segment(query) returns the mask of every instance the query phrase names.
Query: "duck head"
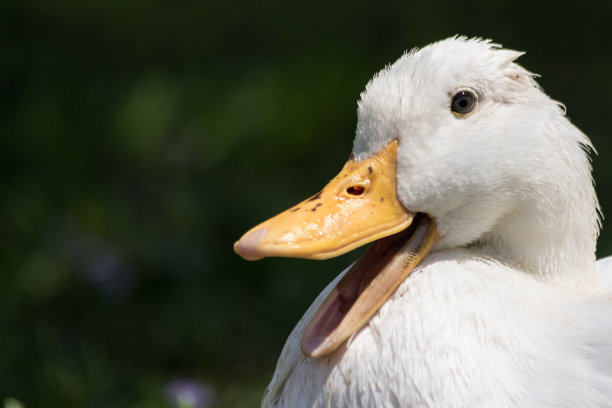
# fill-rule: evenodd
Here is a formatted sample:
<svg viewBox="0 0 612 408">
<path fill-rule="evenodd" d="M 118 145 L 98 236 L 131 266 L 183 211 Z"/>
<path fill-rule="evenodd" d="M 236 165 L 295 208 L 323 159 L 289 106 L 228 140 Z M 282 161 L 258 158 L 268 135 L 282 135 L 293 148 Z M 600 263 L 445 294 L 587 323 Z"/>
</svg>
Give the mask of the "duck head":
<svg viewBox="0 0 612 408">
<path fill-rule="evenodd" d="M 368 84 L 358 103 L 358 124 L 351 158 L 341 171 L 321 192 L 247 232 L 235 245 L 235 251 L 249 261 L 268 256 L 279 256 L 326 259 L 374 241 L 369 250 L 350 268 L 319 309 L 303 333 L 302 351 L 315 358 L 331 352 L 363 326 L 430 250 L 469 247 L 541 279 L 586 288 L 594 284 L 594 250 L 598 229 L 597 202 L 591 179 L 589 158 L 585 151 L 592 148 L 588 139 L 565 118 L 563 109 L 541 91 L 533 79 L 533 75 L 513 61 L 523 53 L 503 49 L 485 40 L 454 37 L 408 53 L 376 75 Z"/>
</svg>

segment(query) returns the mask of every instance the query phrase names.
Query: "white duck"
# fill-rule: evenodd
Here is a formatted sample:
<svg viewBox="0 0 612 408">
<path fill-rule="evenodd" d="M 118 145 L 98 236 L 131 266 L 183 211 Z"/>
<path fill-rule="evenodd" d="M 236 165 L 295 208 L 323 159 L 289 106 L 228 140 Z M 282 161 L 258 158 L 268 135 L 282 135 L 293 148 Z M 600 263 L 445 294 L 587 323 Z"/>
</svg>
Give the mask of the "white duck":
<svg viewBox="0 0 612 408">
<path fill-rule="evenodd" d="M 595 262 L 595 246 L 599 228 L 598 205 L 590 173 L 590 140 L 567 120 L 561 106 L 542 92 L 530 73 L 514 62 L 521 54 L 482 40 L 453 37 L 407 54 L 372 78 L 361 97 L 352 159 L 321 193 L 250 230 L 234 247 L 246 260 L 269 256 L 292 256 L 322 259 L 340 254 L 377 239 L 365 255 L 331 283 L 314 302 L 288 338 L 262 405 L 269 407 L 612 407 L 612 260 Z M 598 283 L 597 269 L 608 283 Z"/>
</svg>

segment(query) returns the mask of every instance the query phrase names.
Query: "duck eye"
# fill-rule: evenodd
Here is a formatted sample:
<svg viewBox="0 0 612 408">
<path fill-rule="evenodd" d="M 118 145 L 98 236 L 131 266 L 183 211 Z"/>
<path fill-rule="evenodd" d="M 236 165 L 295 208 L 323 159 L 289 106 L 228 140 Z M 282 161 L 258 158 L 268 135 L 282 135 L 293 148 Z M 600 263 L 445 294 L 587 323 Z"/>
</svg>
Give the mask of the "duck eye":
<svg viewBox="0 0 612 408">
<path fill-rule="evenodd" d="M 474 109 L 476 102 L 476 98 L 471 92 L 467 91 L 461 91 L 454 96 L 452 102 L 451 107 L 451 111 L 455 113 L 460 115 L 464 115 L 470 113 Z"/>
</svg>

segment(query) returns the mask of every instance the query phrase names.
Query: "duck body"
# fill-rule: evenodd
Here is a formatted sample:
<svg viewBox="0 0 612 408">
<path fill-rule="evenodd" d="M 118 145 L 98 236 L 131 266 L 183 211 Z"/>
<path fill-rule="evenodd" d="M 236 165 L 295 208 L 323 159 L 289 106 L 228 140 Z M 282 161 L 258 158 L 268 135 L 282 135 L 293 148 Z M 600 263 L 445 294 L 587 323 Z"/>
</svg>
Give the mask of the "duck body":
<svg viewBox="0 0 612 408">
<path fill-rule="evenodd" d="M 482 40 L 454 37 L 408 53 L 373 77 L 360 97 L 352 159 L 321 193 L 250 231 L 234 247 L 247 260 L 273 255 L 327 258 L 367 242 L 375 242 L 364 257 L 337 277 L 314 302 L 288 338 L 262 405 L 271 407 L 612 407 L 612 259 L 596 262 L 595 247 L 600 225 L 588 154 L 592 149 L 589 139 L 567 119 L 563 108 L 538 88 L 533 75 L 514 62 L 521 54 Z M 417 223 L 405 246 L 397 231 Z M 391 225 L 382 234 L 371 220 L 378 217 Z M 382 179 L 390 184 L 393 194 L 377 193 Z M 393 275 L 403 264 L 412 269 L 405 275 Z M 427 228 L 427 239 L 419 240 L 418 228 Z M 299 214 L 299 228 L 290 227 L 294 214 Z M 389 275 L 399 283 L 385 286 Z M 395 197 L 393 207 L 382 207 Z"/>
<path fill-rule="evenodd" d="M 450 249 L 431 253 L 412 275 L 398 289 L 364 328 L 348 341 L 346 347 L 326 357 L 314 359 L 301 354 L 299 343 L 305 325 L 336 281 L 332 282 L 314 302 L 289 337 L 263 401 L 265 407 L 604 407 L 612 407 L 612 309 L 611 294 L 594 293 L 584 296 L 562 287 L 554 287 L 470 249 Z"/>
</svg>

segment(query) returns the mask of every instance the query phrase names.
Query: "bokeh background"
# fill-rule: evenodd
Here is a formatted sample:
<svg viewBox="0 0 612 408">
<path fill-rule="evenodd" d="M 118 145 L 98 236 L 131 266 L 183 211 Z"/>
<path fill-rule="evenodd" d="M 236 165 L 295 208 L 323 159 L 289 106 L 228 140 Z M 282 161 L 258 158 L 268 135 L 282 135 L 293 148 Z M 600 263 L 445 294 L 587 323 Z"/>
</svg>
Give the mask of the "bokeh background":
<svg viewBox="0 0 612 408">
<path fill-rule="evenodd" d="M 242 407 L 257 406 L 285 339 L 299 317 L 322 287 L 357 255 L 324 262 L 272 259 L 249 263 L 232 254 L 232 243 L 248 228 L 319 190 L 341 167 L 350 152 L 356 121 L 356 99 L 372 75 L 407 50 L 456 34 L 491 38 L 510 48 L 528 51 L 519 61 L 528 69 L 541 75 L 540 84 L 554 98 L 565 103 L 570 117 L 593 141 L 599 152 L 593 163 L 603 214 L 612 214 L 612 48 L 610 44 L 612 4 L 609 0 L 576 2 L 482 1 L 321 2 L 185 0 L 175 2 L 156 0 L 2 0 L 0 8 L 0 402 L 8 407 Z M 612 226 L 605 220 L 598 255 L 612 254 Z"/>
</svg>

